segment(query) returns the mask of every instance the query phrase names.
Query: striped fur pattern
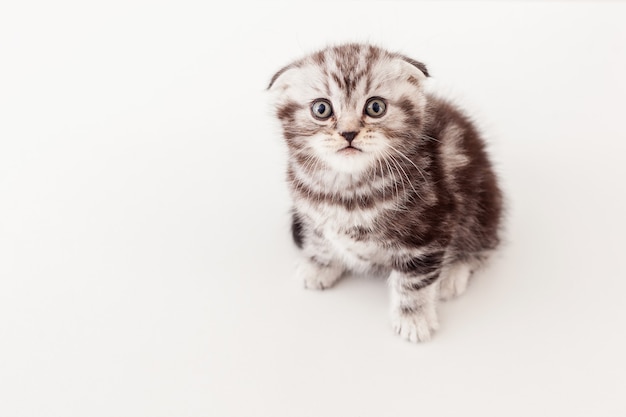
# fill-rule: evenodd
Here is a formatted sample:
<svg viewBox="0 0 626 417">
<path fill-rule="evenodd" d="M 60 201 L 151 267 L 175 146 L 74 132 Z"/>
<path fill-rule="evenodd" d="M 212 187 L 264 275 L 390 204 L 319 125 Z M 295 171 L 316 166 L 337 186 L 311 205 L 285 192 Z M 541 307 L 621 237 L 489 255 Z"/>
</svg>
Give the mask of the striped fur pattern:
<svg viewBox="0 0 626 417">
<path fill-rule="evenodd" d="M 294 204 L 292 230 L 294 240 L 305 256 L 297 272 L 307 288 L 322 289 L 330 287 L 347 271 L 364 273 L 375 270 L 389 273 L 392 326 L 400 336 L 414 342 L 428 340 L 438 327 L 437 300 L 453 298 L 465 290 L 470 275 L 497 245 L 502 202 L 502 196 L 480 135 L 470 120 L 454 105 L 425 91 L 428 73 L 423 63 L 367 44 L 346 44 L 325 49 L 290 64 L 274 75 L 269 86 L 289 153 L 287 177 Z"/>
</svg>

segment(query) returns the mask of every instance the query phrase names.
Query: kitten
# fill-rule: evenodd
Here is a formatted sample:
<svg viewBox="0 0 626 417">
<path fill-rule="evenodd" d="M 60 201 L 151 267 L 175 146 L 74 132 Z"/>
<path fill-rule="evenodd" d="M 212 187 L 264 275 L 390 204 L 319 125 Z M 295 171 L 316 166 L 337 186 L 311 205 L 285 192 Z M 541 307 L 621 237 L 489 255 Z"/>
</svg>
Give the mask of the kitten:
<svg viewBox="0 0 626 417">
<path fill-rule="evenodd" d="M 428 340 L 438 327 L 437 302 L 464 293 L 471 274 L 497 245 L 502 203 L 502 196 L 480 135 L 470 120 L 454 105 L 425 92 L 425 83 L 429 74 L 424 64 L 399 54 L 365 44 L 346 44 L 325 49 L 287 65 L 273 76 L 268 88 L 274 95 L 277 117 L 281 123 L 289 155 L 287 177 L 294 204 L 292 225 L 293 239 L 305 256 L 297 271 L 306 288 L 324 289 L 332 286 L 345 272 L 388 271 L 391 296 L 391 319 L 394 330 L 402 337 L 414 342 Z"/>
</svg>

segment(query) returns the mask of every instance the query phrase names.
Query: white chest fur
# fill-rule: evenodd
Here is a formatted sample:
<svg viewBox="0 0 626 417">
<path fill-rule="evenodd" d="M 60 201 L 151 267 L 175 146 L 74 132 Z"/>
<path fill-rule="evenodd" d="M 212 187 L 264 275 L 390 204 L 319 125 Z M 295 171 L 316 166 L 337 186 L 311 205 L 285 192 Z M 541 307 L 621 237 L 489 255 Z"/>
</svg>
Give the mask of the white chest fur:
<svg viewBox="0 0 626 417">
<path fill-rule="evenodd" d="M 363 231 L 372 230 L 376 219 L 380 213 L 379 208 L 348 210 L 341 206 L 322 203 L 313 205 L 305 201 L 297 201 L 296 205 L 299 211 L 308 216 L 313 222 L 315 230 L 322 235 L 327 250 L 332 251 L 334 257 L 351 269 L 358 271 L 365 271 L 384 265 L 388 262 L 389 256 L 386 249 L 372 236 Z M 361 233 L 354 233 L 358 229 Z"/>
<path fill-rule="evenodd" d="M 324 237 L 333 251 L 336 257 L 340 259 L 343 264 L 354 270 L 361 271 L 365 271 L 371 269 L 376 266 L 384 265 L 388 258 L 384 249 L 376 241 L 366 236 L 356 239 L 348 231 L 327 226 L 322 231 Z"/>
</svg>

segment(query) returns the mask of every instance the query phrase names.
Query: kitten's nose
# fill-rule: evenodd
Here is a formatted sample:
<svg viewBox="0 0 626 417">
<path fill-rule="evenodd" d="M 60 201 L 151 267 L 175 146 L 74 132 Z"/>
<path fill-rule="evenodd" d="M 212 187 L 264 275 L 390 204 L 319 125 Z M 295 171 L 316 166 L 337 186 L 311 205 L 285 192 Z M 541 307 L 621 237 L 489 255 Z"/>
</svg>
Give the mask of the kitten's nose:
<svg viewBox="0 0 626 417">
<path fill-rule="evenodd" d="M 351 132 L 341 132 L 340 135 L 344 137 L 348 142 L 351 146 L 351 143 L 358 133 L 359 132 L 353 131 L 349 131 Z"/>
</svg>

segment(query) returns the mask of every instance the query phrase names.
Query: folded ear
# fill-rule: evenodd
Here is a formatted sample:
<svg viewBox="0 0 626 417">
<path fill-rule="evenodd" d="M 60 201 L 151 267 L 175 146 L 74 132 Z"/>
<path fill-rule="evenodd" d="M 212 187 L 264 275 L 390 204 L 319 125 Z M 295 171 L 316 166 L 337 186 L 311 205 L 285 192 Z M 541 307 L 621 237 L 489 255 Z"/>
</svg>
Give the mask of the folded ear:
<svg viewBox="0 0 626 417">
<path fill-rule="evenodd" d="M 421 72 L 422 72 L 425 77 L 429 77 L 430 76 L 428 71 L 426 65 L 422 63 L 411 58 L 407 57 L 403 55 L 399 55 L 399 58 L 408 63 L 416 68 Z"/>
<path fill-rule="evenodd" d="M 275 74 L 273 76 L 266 90 L 270 90 L 274 85 L 277 81 L 285 72 L 294 67 L 293 63 L 288 65 L 282 68 Z"/>
</svg>

